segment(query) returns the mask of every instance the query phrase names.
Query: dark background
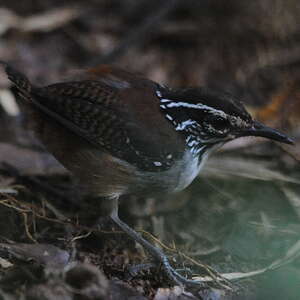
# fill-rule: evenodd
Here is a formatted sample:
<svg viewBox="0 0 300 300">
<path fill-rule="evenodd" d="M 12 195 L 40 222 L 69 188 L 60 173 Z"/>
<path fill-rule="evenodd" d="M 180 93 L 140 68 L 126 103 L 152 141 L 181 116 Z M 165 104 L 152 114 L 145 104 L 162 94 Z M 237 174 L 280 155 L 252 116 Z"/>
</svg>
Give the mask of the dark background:
<svg viewBox="0 0 300 300">
<path fill-rule="evenodd" d="M 9 62 L 26 73 L 33 82 L 41 85 L 62 80 L 72 71 L 104 63 L 111 63 L 129 70 L 142 73 L 153 80 L 175 87 L 208 86 L 230 92 L 243 101 L 254 117 L 293 136 L 296 146 L 286 146 L 259 139 L 241 139 L 227 145 L 210 160 L 200 177 L 186 190 L 178 195 L 161 199 L 125 199 L 121 205 L 121 214 L 131 225 L 150 231 L 164 243 L 199 262 L 205 263 L 221 273 L 245 272 L 246 278 L 236 281 L 232 291 L 217 282 L 210 284 L 212 289 L 193 293 L 196 298 L 213 299 L 299 299 L 300 290 L 299 251 L 300 216 L 299 177 L 300 63 L 300 6 L 297 0 L 266 0 L 242 1 L 234 0 L 136 1 L 132 0 L 80 1 L 37 0 L 33 1 L 0 0 L 0 59 Z M 91 218 L 93 201 L 76 189 L 76 182 L 42 147 L 28 132 L 27 127 L 30 122 L 21 114 L 9 90 L 9 84 L 2 71 L 0 75 L 0 186 L 1 190 L 0 211 L 0 257 L 14 264 L 9 268 L 0 267 L 0 298 L 15 299 L 23 295 L 31 299 L 59 299 L 54 286 L 59 286 L 64 292 L 72 282 L 47 276 L 48 269 L 36 257 L 33 263 L 23 262 L 30 254 L 23 249 L 22 259 L 4 247 L 4 243 L 48 243 L 70 252 L 75 249 L 74 262 L 87 262 L 91 266 L 103 271 L 109 282 L 109 292 L 105 289 L 103 299 L 145 299 L 189 299 L 169 286 L 156 268 L 130 280 L 126 277 L 128 265 L 149 261 L 140 248 L 120 234 L 106 233 L 93 233 L 87 236 Z M 208 274 L 177 251 L 170 251 L 170 256 L 176 257 L 175 266 L 191 268 L 195 274 Z M 73 292 L 61 299 L 96 299 L 80 285 L 80 293 Z M 275 261 L 281 266 L 257 276 L 250 276 L 249 272 L 267 267 Z M 79 214 L 76 203 L 89 199 L 90 207 Z M 83 226 L 71 228 L 66 219 Z M 48 220 L 41 218 L 40 213 L 49 216 Z M 97 277 L 97 288 L 103 282 Z M 61 223 L 55 222 L 62 213 Z"/>
</svg>

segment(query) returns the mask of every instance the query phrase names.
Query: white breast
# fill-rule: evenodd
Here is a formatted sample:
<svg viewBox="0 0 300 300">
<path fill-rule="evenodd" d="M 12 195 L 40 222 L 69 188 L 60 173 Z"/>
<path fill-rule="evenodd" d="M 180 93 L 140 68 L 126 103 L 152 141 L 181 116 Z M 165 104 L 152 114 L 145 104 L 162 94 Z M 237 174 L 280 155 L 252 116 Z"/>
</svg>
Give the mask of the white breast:
<svg viewBox="0 0 300 300">
<path fill-rule="evenodd" d="M 186 150 L 186 151 L 181 162 L 180 161 L 180 166 L 177 166 L 179 173 L 178 182 L 177 186 L 174 191 L 175 192 L 181 191 L 182 190 L 188 186 L 197 176 L 201 170 L 208 156 L 208 153 L 204 153 L 201 158 L 201 161 L 198 156 L 194 156 L 191 152 L 190 150 Z"/>
<path fill-rule="evenodd" d="M 207 149 L 205 151 L 201 156 L 195 155 L 194 151 L 187 149 L 185 152 L 183 157 L 181 161 L 177 163 L 174 167 L 174 171 L 176 170 L 179 174 L 177 185 L 174 190 L 174 192 L 180 191 L 187 187 L 197 176 L 200 172 L 210 154 L 220 148 L 225 142 L 220 142 L 213 145 Z"/>
<path fill-rule="evenodd" d="M 165 171 L 159 172 L 144 172 L 138 171 L 135 167 L 133 170 L 134 174 L 133 179 L 129 187 L 127 192 L 132 194 L 139 193 L 144 193 L 148 195 L 155 195 L 165 193 L 171 193 L 178 192 L 190 185 L 192 181 L 196 178 L 210 153 L 214 151 L 217 147 L 213 146 L 208 149 L 200 156 L 196 154 L 190 149 L 186 149 L 181 159 L 175 162 L 173 166 L 169 169 Z M 127 164 L 126 162 L 122 162 L 122 164 Z"/>
</svg>

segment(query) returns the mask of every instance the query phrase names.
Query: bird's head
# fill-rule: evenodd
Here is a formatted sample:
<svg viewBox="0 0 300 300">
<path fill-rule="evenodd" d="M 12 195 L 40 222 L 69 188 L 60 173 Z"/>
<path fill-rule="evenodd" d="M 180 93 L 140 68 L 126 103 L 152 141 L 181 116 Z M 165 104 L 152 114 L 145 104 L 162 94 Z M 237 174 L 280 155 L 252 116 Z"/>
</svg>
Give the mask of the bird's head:
<svg viewBox="0 0 300 300">
<path fill-rule="evenodd" d="M 160 107 L 165 116 L 173 125 L 176 131 L 181 132 L 185 137 L 188 146 L 195 154 L 199 153 L 203 147 L 208 148 L 212 146 L 222 145 L 226 142 L 244 136 L 256 136 L 268 138 L 279 142 L 291 144 L 294 143 L 289 137 L 252 119 L 251 115 L 248 113 L 242 103 L 231 95 L 217 92 L 208 89 L 200 88 L 192 88 L 176 90 L 170 90 L 162 88 L 157 91 L 157 95 L 160 100 Z"/>
</svg>

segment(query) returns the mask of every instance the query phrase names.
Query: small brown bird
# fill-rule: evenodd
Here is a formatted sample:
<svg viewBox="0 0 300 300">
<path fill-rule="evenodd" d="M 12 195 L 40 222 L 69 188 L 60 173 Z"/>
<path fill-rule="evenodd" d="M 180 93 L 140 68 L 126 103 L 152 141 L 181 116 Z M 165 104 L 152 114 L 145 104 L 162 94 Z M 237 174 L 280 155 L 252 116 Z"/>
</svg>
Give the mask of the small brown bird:
<svg viewBox="0 0 300 300">
<path fill-rule="evenodd" d="M 25 76 L 3 62 L 9 79 L 13 82 L 15 94 L 24 101 L 36 125 L 36 133 L 47 148 L 60 162 L 86 185 L 93 194 L 106 198 L 110 207 L 109 216 L 119 227 L 136 241 L 143 245 L 157 261 L 161 263 L 169 278 L 180 284 L 202 286 L 202 282 L 185 278 L 170 266 L 168 259 L 163 252 L 144 239 L 118 217 L 118 200 L 121 196 L 131 194 L 145 197 L 166 193 L 175 193 L 187 187 L 199 173 L 208 155 L 228 141 L 245 136 L 259 136 L 285 143 L 291 144 L 292 140 L 285 135 L 252 119 L 241 103 L 230 95 L 203 88 L 171 89 L 132 73 L 105 65 L 83 72 L 74 80 L 42 87 L 33 86 Z"/>
</svg>

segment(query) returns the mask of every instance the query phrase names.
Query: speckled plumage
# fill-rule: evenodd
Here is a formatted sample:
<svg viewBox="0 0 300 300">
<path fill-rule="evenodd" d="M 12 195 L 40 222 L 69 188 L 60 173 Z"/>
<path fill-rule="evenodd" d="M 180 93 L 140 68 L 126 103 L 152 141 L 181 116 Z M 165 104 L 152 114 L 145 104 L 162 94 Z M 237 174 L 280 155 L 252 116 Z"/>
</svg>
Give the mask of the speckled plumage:
<svg viewBox="0 0 300 300">
<path fill-rule="evenodd" d="M 128 78 L 111 78 L 109 69 L 104 70 L 108 73 L 103 72 L 102 76 L 93 70 L 80 75 L 81 80 L 55 84 L 40 88 L 31 88 L 31 98 L 46 110 L 52 112 L 52 116 L 57 119 L 71 130 L 85 139 L 92 144 L 129 163 L 141 170 L 157 172 L 169 169 L 174 161 L 183 155 L 184 145 L 178 141 L 177 142 L 171 127 L 161 114 L 153 117 L 152 112 L 159 111 L 158 99 L 155 94 L 157 84 L 144 78 L 142 86 L 133 85 Z M 156 123 L 166 122 L 161 129 L 156 127 Z M 129 104 L 123 101 L 124 97 L 128 99 Z M 145 97 L 145 89 L 150 93 Z M 144 118 L 145 122 L 139 123 Z"/>
</svg>

